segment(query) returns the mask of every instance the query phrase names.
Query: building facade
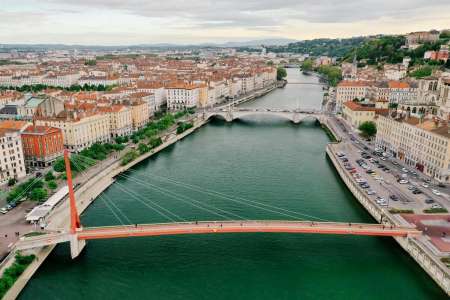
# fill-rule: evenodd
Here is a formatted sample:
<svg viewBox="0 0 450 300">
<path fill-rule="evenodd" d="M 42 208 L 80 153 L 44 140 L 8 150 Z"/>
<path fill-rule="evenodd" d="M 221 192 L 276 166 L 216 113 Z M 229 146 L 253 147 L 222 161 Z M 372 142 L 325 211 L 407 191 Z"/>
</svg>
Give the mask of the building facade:
<svg viewBox="0 0 450 300">
<path fill-rule="evenodd" d="M 52 127 L 29 125 L 22 133 L 22 138 L 25 163 L 28 170 L 32 170 L 38 168 L 44 168 L 50 166 L 55 160 L 63 155 L 64 147 L 64 143 L 62 131 L 61 129 Z"/>
</svg>

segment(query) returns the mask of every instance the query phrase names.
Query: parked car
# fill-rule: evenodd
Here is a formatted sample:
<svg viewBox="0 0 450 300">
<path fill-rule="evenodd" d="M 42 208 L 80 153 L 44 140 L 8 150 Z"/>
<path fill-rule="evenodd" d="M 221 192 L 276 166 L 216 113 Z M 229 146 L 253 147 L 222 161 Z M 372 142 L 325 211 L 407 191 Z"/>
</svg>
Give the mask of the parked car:
<svg viewBox="0 0 450 300">
<path fill-rule="evenodd" d="M 402 179 L 398 181 L 400 184 L 407 184 L 408 182 L 408 180 Z"/>
<path fill-rule="evenodd" d="M 419 189 L 415 189 L 411 192 L 416 195 L 418 194 L 422 194 L 422 191 Z"/>
<path fill-rule="evenodd" d="M 431 204 L 435 202 L 433 199 L 426 199 L 425 202 L 427 204 Z"/>
<path fill-rule="evenodd" d="M 389 198 L 394 201 L 398 201 L 399 198 L 395 195 L 393 194 L 394 195 L 390 195 Z"/>
<path fill-rule="evenodd" d="M 430 186 L 426 183 L 424 183 L 423 182 L 422 187 L 427 188 Z"/>
<path fill-rule="evenodd" d="M 439 191 L 434 189 L 433 188 L 432 193 L 438 196 L 441 196 L 443 194 Z"/>
<path fill-rule="evenodd" d="M 4 207 L 0 209 L 0 212 L 3 214 L 5 214 L 9 211 L 5 208 L 7 207 Z"/>
<path fill-rule="evenodd" d="M 373 190 L 368 190 L 366 191 L 367 195 L 374 195 L 377 193 Z"/>
</svg>

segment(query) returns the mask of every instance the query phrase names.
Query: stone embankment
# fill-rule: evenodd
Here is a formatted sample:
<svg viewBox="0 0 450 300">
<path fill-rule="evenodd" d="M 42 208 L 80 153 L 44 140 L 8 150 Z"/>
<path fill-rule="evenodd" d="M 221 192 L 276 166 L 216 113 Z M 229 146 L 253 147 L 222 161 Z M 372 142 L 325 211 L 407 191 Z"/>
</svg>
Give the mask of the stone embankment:
<svg viewBox="0 0 450 300">
<path fill-rule="evenodd" d="M 406 226 L 405 221 L 396 215 L 392 215 L 387 209 L 379 206 L 365 194 L 350 175 L 343 167 L 340 163 L 336 155 L 338 151 L 336 143 L 327 144 L 326 153 L 343 181 L 354 196 L 366 210 L 370 213 L 372 217 L 380 223 L 396 226 Z M 395 239 L 400 246 L 414 258 L 414 259 L 429 275 L 449 296 L 450 294 L 450 274 L 449 270 L 442 262 L 432 255 L 430 251 L 420 238 L 414 238 L 410 237 L 406 238 L 399 237 L 395 237 Z"/>
</svg>

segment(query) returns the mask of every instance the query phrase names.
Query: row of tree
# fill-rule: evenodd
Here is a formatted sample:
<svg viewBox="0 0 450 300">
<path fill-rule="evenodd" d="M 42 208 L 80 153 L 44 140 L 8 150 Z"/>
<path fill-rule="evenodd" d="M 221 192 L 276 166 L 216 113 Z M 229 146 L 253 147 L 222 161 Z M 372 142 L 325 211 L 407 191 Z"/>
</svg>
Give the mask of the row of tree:
<svg viewBox="0 0 450 300">
<path fill-rule="evenodd" d="M 25 93 L 31 92 L 32 93 L 37 93 L 47 89 L 60 89 L 71 92 L 90 91 L 111 91 L 116 85 L 90 85 L 86 84 L 82 85 L 76 84 L 72 85 L 69 87 L 59 87 L 51 86 L 43 84 L 35 84 L 33 85 L 24 85 L 19 87 L 11 86 L 0 86 L 0 90 L 14 90 Z"/>
</svg>

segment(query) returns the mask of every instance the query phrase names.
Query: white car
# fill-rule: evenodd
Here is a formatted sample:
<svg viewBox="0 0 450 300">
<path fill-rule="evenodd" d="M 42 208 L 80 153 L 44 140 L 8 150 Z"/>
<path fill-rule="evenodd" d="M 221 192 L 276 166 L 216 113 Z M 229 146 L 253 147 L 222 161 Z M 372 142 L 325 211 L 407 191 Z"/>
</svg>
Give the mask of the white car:
<svg viewBox="0 0 450 300">
<path fill-rule="evenodd" d="M 442 208 L 442 206 L 438 204 L 434 204 L 430 207 L 434 209 L 438 209 Z"/>
<path fill-rule="evenodd" d="M 433 189 L 432 192 L 434 194 L 438 196 L 441 196 L 443 194 L 437 190 Z"/>
<path fill-rule="evenodd" d="M 365 192 L 369 195 L 374 195 L 377 193 L 373 190 L 368 190 Z"/>
<path fill-rule="evenodd" d="M 429 185 L 425 183 L 424 184 L 423 182 L 422 187 L 427 188 L 429 187 Z"/>
<path fill-rule="evenodd" d="M 5 214 L 9 211 L 4 207 L 0 209 L 0 212 L 3 214 Z"/>
<path fill-rule="evenodd" d="M 407 184 L 408 182 L 408 180 L 405 180 L 403 179 L 398 182 L 401 184 Z"/>
<path fill-rule="evenodd" d="M 408 170 L 406 168 L 402 168 L 402 172 L 407 173 L 408 173 Z"/>
</svg>

